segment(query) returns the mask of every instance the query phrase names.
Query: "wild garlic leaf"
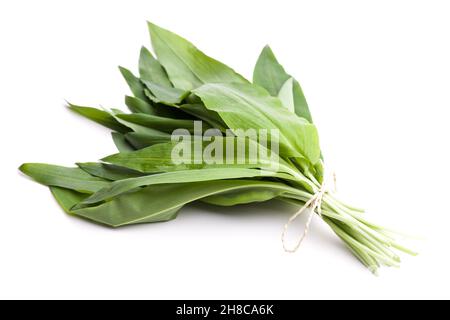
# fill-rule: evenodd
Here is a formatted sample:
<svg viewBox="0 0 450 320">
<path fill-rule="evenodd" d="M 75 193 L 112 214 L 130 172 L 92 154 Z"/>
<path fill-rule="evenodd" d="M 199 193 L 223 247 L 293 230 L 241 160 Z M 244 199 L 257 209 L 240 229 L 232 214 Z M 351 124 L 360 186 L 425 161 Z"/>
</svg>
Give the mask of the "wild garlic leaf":
<svg viewBox="0 0 450 320">
<path fill-rule="evenodd" d="M 192 169 L 230 167 L 231 168 L 273 168 L 279 165 L 281 172 L 291 173 L 289 166 L 283 159 L 276 157 L 270 159 L 271 153 L 258 143 L 251 140 L 246 140 L 241 150 L 237 151 L 242 145 L 238 147 L 237 143 L 242 139 L 234 137 L 224 137 L 218 136 L 213 139 L 222 147 L 221 154 L 210 154 L 203 152 L 198 162 L 195 161 L 197 156 L 194 152 L 196 142 L 187 140 L 179 142 L 174 142 L 170 141 L 153 145 L 149 147 L 131 152 L 115 154 L 102 159 L 102 161 L 146 173 Z M 176 146 L 183 150 L 190 150 L 190 155 L 183 155 L 184 163 L 174 163 L 173 158 L 173 151 Z M 204 151 L 211 142 L 204 141 L 199 144 Z M 260 157 L 254 150 L 258 153 L 258 149 L 268 155 L 267 159 Z M 227 154 L 227 148 L 233 149 L 233 155 Z"/>
<path fill-rule="evenodd" d="M 269 46 L 266 46 L 262 51 L 255 66 L 253 78 L 253 83 L 261 86 L 267 90 L 273 96 L 279 96 L 283 87 L 290 78 L 292 78 L 285 70 L 282 65 L 278 62 L 273 52 Z M 312 123 L 312 119 L 310 111 L 301 87 L 297 80 L 293 79 L 292 88 L 292 93 L 294 102 L 295 112 L 296 114 Z"/>
<path fill-rule="evenodd" d="M 214 138 L 223 148 L 220 155 L 206 153 L 202 154 L 200 160 L 194 152 L 196 143 L 189 141 L 161 143 L 134 152 L 114 154 L 101 160 L 105 162 L 145 173 L 155 173 L 190 170 L 211 169 L 236 169 L 240 168 L 255 169 L 271 172 L 276 171 L 272 176 L 288 181 L 302 189 L 309 191 L 314 191 L 314 185 L 305 177 L 283 159 L 277 156 L 273 157 L 269 150 L 260 145 L 256 142 L 247 139 L 243 149 L 241 149 L 242 144 L 238 147 L 237 142 L 243 143 L 240 138 L 232 137 L 221 137 L 219 136 Z M 184 154 L 183 162 L 179 163 L 174 162 L 172 153 L 175 147 L 182 147 L 183 150 L 190 150 L 190 154 L 186 156 Z M 210 142 L 205 141 L 202 145 L 202 150 L 206 150 Z M 227 153 L 230 148 L 233 149 L 233 155 Z M 261 157 L 256 151 L 268 156 Z"/>
<path fill-rule="evenodd" d="M 135 97 L 140 99 L 144 101 L 148 100 L 144 92 L 145 87 L 144 86 L 141 82 L 139 78 L 138 78 L 129 70 L 123 67 L 119 67 L 119 69 L 122 75 L 126 81 L 131 91 Z"/>
<path fill-rule="evenodd" d="M 33 179 L 37 182 L 47 186 L 60 187 L 77 191 L 81 193 L 95 193 L 110 184 L 102 178 L 94 177 L 79 168 L 69 168 L 60 166 L 36 163 L 28 163 L 22 165 L 19 169 L 25 174 Z"/>
<path fill-rule="evenodd" d="M 170 134 L 175 130 L 180 129 L 185 129 L 193 133 L 194 131 L 194 121 L 190 120 L 174 119 L 145 114 L 137 113 L 131 114 L 123 114 L 117 115 L 117 117 L 128 122 L 128 123 L 132 123 L 153 129 Z M 210 127 L 203 124 L 203 129 L 207 129 Z"/>
<path fill-rule="evenodd" d="M 112 183 L 108 186 L 100 190 L 82 202 L 83 205 L 88 205 L 111 199 L 119 195 L 140 187 L 159 184 L 180 183 L 219 180 L 227 179 L 250 178 L 268 176 L 273 177 L 277 177 L 278 173 L 265 171 L 256 169 L 236 168 L 225 168 L 198 169 L 198 170 L 194 169 L 160 173 L 156 174 L 116 181 Z"/>
<path fill-rule="evenodd" d="M 258 85 L 264 88 L 273 96 L 277 96 L 284 83 L 291 77 L 286 73 L 282 65 L 278 63 L 278 62 L 273 52 L 269 46 L 263 47 L 263 49 L 257 61 L 256 65 L 254 69 L 253 79 L 253 83 Z"/>
<path fill-rule="evenodd" d="M 304 119 L 295 116 L 282 106 L 281 102 L 278 98 L 272 97 L 265 90 L 253 85 L 243 84 L 207 84 L 192 91 L 202 99 L 206 107 L 210 110 L 216 111 L 221 117 L 228 127 L 234 129 L 265 129 L 269 130 L 274 129 L 278 129 L 280 134 L 280 152 L 283 157 L 290 157 L 303 156 L 310 161 L 313 165 L 319 161 L 320 157 L 320 151 L 318 134 L 315 126 Z"/>
<path fill-rule="evenodd" d="M 241 190 L 245 190 L 249 188 L 272 189 L 288 192 L 293 189 L 282 183 L 258 181 L 246 180 L 218 180 L 216 181 L 211 181 L 188 183 L 180 183 L 160 185 L 153 185 L 136 192 L 124 194 L 112 200 L 94 207 L 90 207 L 74 210 L 75 214 L 94 221 L 114 227 L 118 227 L 126 225 L 144 223 L 166 221 L 173 219 L 180 208 L 187 204 L 206 197 L 221 193 Z"/>
<path fill-rule="evenodd" d="M 147 48 L 143 47 L 141 49 L 139 61 L 139 67 L 140 79 L 143 81 L 148 81 L 153 82 L 162 86 L 173 87 L 168 77 L 166 72 L 161 65 L 153 56 Z"/>
<path fill-rule="evenodd" d="M 191 92 L 175 88 L 162 86 L 156 83 L 149 81 L 143 80 L 143 82 L 147 88 L 152 94 L 150 95 L 146 94 L 152 101 L 156 103 L 171 104 L 178 104 L 182 102 Z"/>
<path fill-rule="evenodd" d="M 173 106 L 169 107 L 167 105 L 159 104 L 159 101 L 156 97 L 152 95 L 153 101 L 157 101 L 152 104 L 149 102 L 141 100 L 141 99 L 129 96 L 126 96 L 125 103 L 131 112 L 136 113 L 143 113 L 163 117 L 179 119 L 189 119 L 193 118 L 189 113 L 179 110 L 178 106 L 174 107 Z M 143 92 L 148 91 L 147 89 Z"/>
<path fill-rule="evenodd" d="M 139 177 L 145 175 L 142 173 L 128 168 L 102 163 L 89 162 L 87 163 L 77 163 L 77 166 L 84 171 L 93 176 L 108 180 L 113 181 Z"/>
<path fill-rule="evenodd" d="M 293 82 L 293 92 L 295 109 L 295 113 L 299 116 L 307 120 L 311 123 L 313 123 L 312 117 L 305 97 L 302 89 L 298 81 L 294 79 Z"/>
<path fill-rule="evenodd" d="M 127 96 L 125 98 L 125 103 L 129 110 L 134 113 L 156 114 L 156 111 L 153 105 L 152 105 L 148 102 L 135 97 Z"/>
<path fill-rule="evenodd" d="M 115 119 L 113 115 L 105 111 L 94 108 L 88 107 L 77 106 L 69 103 L 69 109 L 88 119 L 106 127 L 121 133 L 125 133 L 130 131 L 130 129 L 119 122 Z"/>
<path fill-rule="evenodd" d="M 152 23 L 148 23 L 153 48 L 159 61 L 164 67 L 174 87 L 188 91 L 209 82 L 230 82 L 247 83 L 247 80 L 230 68 L 222 63 L 206 55 L 195 47 L 192 43 L 177 35 Z"/>
<path fill-rule="evenodd" d="M 50 187 L 50 190 L 55 199 L 62 209 L 68 214 L 73 214 L 72 208 L 81 202 L 88 197 L 88 194 L 79 192 L 72 190 L 59 187 Z"/>
<path fill-rule="evenodd" d="M 169 140 L 162 143 L 158 143 L 136 151 L 127 153 L 120 153 L 108 156 L 102 159 L 103 162 L 125 167 L 145 173 L 163 172 L 177 170 L 185 170 L 192 167 L 197 167 L 195 168 L 203 167 L 203 164 L 192 166 L 183 164 L 175 165 L 172 158 L 172 150 L 178 144 Z M 189 159 L 193 159 L 194 155 Z"/>
<path fill-rule="evenodd" d="M 125 136 L 123 134 L 115 132 L 112 132 L 112 135 L 113 141 L 116 147 L 119 151 L 120 152 L 130 152 L 135 150 L 135 148 L 127 141 Z"/>
<path fill-rule="evenodd" d="M 162 136 L 162 135 L 171 137 L 170 136 L 170 134 L 163 132 L 159 130 L 155 129 L 129 121 L 125 119 L 127 114 L 121 113 L 117 113 L 113 115 L 116 120 L 123 125 L 131 129 L 130 131 L 133 131 L 140 134 L 148 135 L 153 136 L 153 135 Z"/>
<path fill-rule="evenodd" d="M 181 110 L 207 123 L 212 127 L 216 128 L 223 132 L 227 129 L 226 125 L 220 117 L 217 112 L 209 110 L 202 104 L 185 104 L 178 106 Z"/>
<path fill-rule="evenodd" d="M 278 97 L 286 108 L 293 113 L 295 113 L 295 107 L 293 87 L 293 78 L 289 78 L 284 84 L 281 88 L 279 94 L 278 92 Z"/>
<path fill-rule="evenodd" d="M 165 143 L 171 141 L 171 135 L 164 133 L 145 134 L 141 133 L 132 132 L 125 135 L 126 140 L 136 149 L 142 149 L 156 144 Z"/>
<path fill-rule="evenodd" d="M 234 190 L 218 194 L 201 199 L 200 201 L 206 203 L 219 206 L 232 206 L 252 203 L 257 202 L 262 202 L 266 201 L 271 200 L 284 194 L 286 192 L 281 189 L 274 189 L 266 188 L 268 189 L 256 188 L 249 188 L 245 190 Z"/>
</svg>

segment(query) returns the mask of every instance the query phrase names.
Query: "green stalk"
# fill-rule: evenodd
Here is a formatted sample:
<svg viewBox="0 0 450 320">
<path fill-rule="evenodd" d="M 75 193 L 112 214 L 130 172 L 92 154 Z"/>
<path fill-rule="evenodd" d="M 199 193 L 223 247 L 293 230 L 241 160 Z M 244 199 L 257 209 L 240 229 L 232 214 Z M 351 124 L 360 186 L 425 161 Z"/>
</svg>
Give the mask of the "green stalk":
<svg viewBox="0 0 450 320">
<path fill-rule="evenodd" d="M 381 227 L 368 222 L 364 219 L 358 219 L 360 214 L 333 197 L 328 194 L 324 196 L 322 206 L 322 218 L 345 243 L 351 252 L 368 268 L 375 273 L 380 264 L 397 267 L 401 259 L 389 248 L 393 248 L 411 254 L 415 253 L 395 243 L 392 238 L 387 236 L 380 232 Z M 297 192 L 284 195 L 288 202 L 298 205 L 304 205 L 313 195 L 303 191 L 298 190 Z"/>
</svg>

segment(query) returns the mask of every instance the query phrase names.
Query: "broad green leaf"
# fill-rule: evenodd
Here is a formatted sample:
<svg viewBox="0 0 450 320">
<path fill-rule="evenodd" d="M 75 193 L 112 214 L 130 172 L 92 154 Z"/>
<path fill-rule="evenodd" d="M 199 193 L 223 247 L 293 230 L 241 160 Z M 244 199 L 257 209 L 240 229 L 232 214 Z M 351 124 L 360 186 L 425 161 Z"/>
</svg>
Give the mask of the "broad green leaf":
<svg viewBox="0 0 450 320">
<path fill-rule="evenodd" d="M 226 125 L 220 117 L 217 112 L 211 111 L 206 108 L 203 104 L 184 104 L 178 107 L 185 112 L 207 123 L 213 127 L 218 129 L 223 132 L 227 129 Z"/>
<path fill-rule="evenodd" d="M 94 177 L 79 168 L 70 168 L 59 166 L 35 163 L 28 163 L 23 165 L 19 168 L 22 172 L 32 178 L 37 182 L 47 186 L 60 187 L 77 191 L 83 193 L 94 193 L 107 186 L 110 183 L 97 177 Z"/>
<path fill-rule="evenodd" d="M 126 140 L 135 148 L 138 149 L 142 149 L 156 144 L 165 143 L 171 141 L 171 135 L 163 133 L 149 135 L 151 134 L 145 134 L 132 132 L 125 135 Z"/>
<path fill-rule="evenodd" d="M 166 105 L 172 107 L 176 107 L 176 104 L 167 101 L 162 101 L 162 100 L 157 98 L 154 94 L 147 89 L 145 89 L 144 92 L 147 97 L 152 103 L 157 104 L 161 104 Z"/>
<path fill-rule="evenodd" d="M 190 132 L 194 132 L 194 121 L 190 120 L 173 119 L 155 116 L 142 113 L 133 113 L 131 114 L 121 114 L 117 115 L 117 117 L 128 122 L 136 124 L 163 132 L 170 133 L 177 129 L 185 129 Z M 205 124 L 202 125 L 203 129 L 208 129 L 209 127 L 205 127 Z"/>
<path fill-rule="evenodd" d="M 194 45 L 183 38 L 169 31 L 150 23 L 148 24 L 151 37 L 152 45 L 158 59 L 165 69 L 171 81 L 175 87 L 187 91 L 198 87 L 204 83 L 215 82 L 229 82 L 248 83 L 245 79 L 230 68 L 222 63 L 206 55 L 195 47 Z"/>
<path fill-rule="evenodd" d="M 119 69 L 122 75 L 125 79 L 131 91 L 135 97 L 144 101 L 148 100 L 144 92 L 145 87 L 144 86 L 139 79 L 132 72 L 125 68 L 121 67 L 119 67 Z"/>
<path fill-rule="evenodd" d="M 156 114 L 156 112 L 153 106 L 149 103 L 138 98 L 129 96 L 125 96 L 125 103 L 131 112 L 136 113 Z"/>
<path fill-rule="evenodd" d="M 253 78 L 253 83 L 265 88 L 272 96 L 279 96 L 283 87 L 290 78 L 292 78 L 279 63 L 270 47 L 266 46 L 262 51 L 255 66 Z M 294 102 L 295 112 L 296 114 L 312 123 L 312 119 L 309 108 L 302 90 L 298 81 L 293 78 L 292 89 L 292 93 Z"/>
<path fill-rule="evenodd" d="M 151 81 L 160 85 L 163 86 L 171 87 L 172 85 L 165 71 L 159 62 L 152 55 L 147 48 L 143 47 L 141 49 L 139 63 L 139 68 L 140 76 L 141 80 Z"/>
<path fill-rule="evenodd" d="M 108 164 L 100 163 L 96 163 L 91 162 L 87 163 L 77 163 L 79 168 L 93 176 L 101 178 L 108 180 L 113 181 L 139 177 L 144 175 L 143 173 L 127 168 Z"/>
<path fill-rule="evenodd" d="M 117 108 L 110 108 L 110 112 L 111 111 L 113 115 L 124 114 L 126 113 L 122 110 Z"/>
<path fill-rule="evenodd" d="M 296 192 L 296 190 L 281 183 L 245 180 L 219 180 L 217 181 L 212 181 L 189 183 L 181 183 L 161 185 L 153 185 L 136 192 L 125 194 L 103 204 L 96 206 L 75 210 L 74 213 L 85 218 L 114 227 L 118 227 L 133 224 L 166 221 L 175 218 L 178 210 L 185 205 L 194 201 L 221 193 L 241 190 L 244 191 L 249 188 L 256 189 L 256 188 L 282 190 L 286 192 Z"/>
<path fill-rule="evenodd" d="M 97 192 L 82 202 L 85 205 L 94 204 L 102 201 L 111 199 L 119 195 L 140 187 L 159 184 L 178 183 L 209 181 L 228 179 L 249 178 L 268 176 L 272 177 L 276 177 L 277 173 L 255 169 L 237 168 L 211 168 L 213 169 L 188 170 L 172 172 L 168 172 L 133 178 L 113 182 L 108 186 Z"/>
<path fill-rule="evenodd" d="M 285 107 L 294 114 L 295 112 L 294 98 L 293 91 L 293 78 L 289 78 L 285 83 L 280 90 L 279 94 L 278 92 L 278 97 L 281 101 L 284 107 Z"/>
<path fill-rule="evenodd" d="M 202 105 L 202 102 L 200 98 L 191 92 L 191 93 L 186 99 L 186 104 L 195 105 Z"/>
<path fill-rule="evenodd" d="M 128 121 L 122 118 L 125 114 L 123 113 L 116 113 L 115 115 L 114 113 L 114 118 L 120 123 L 125 126 L 129 128 L 133 131 L 140 134 L 152 136 L 169 136 L 170 138 L 170 134 L 154 129 L 138 124 Z"/>
<path fill-rule="evenodd" d="M 50 190 L 56 201 L 67 214 L 73 214 L 72 208 L 81 202 L 88 197 L 88 194 L 78 192 L 73 190 L 57 187 L 50 187 Z"/>
<path fill-rule="evenodd" d="M 279 171 L 295 175 L 294 170 L 282 159 L 277 157 L 271 158 L 270 152 L 257 143 L 251 140 L 246 140 L 244 145 L 243 152 L 238 150 L 237 144 L 240 138 L 232 137 L 215 137 L 214 140 L 217 141 L 222 148 L 222 155 L 210 155 L 204 152 L 199 156 L 195 155 L 196 141 L 190 141 L 159 143 L 143 149 L 132 152 L 124 153 L 120 153 L 106 157 L 102 161 L 119 166 L 125 167 L 145 173 L 164 172 L 178 170 L 198 169 L 207 168 L 256 168 L 263 169 L 278 168 Z M 173 149 L 178 146 L 190 150 L 190 154 L 186 158 L 184 162 L 175 164 L 172 157 Z M 265 159 L 251 151 L 259 150 L 268 155 Z M 211 143 L 207 141 L 200 142 L 201 152 Z M 227 148 L 233 149 L 233 154 L 228 153 Z"/>
<path fill-rule="evenodd" d="M 287 74 L 282 66 L 278 62 L 273 52 L 269 46 L 266 46 L 262 51 L 257 61 L 256 65 L 254 69 L 253 79 L 253 83 L 258 85 L 264 88 L 273 96 L 278 96 L 280 90 L 285 82 L 291 77 Z"/>
<path fill-rule="evenodd" d="M 299 116 L 307 120 L 311 123 L 313 123 L 312 117 L 305 97 L 302 89 L 298 81 L 294 79 L 293 82 L 293 92 L 295 109 L 295 113 Z"/>
<path fill-rule="evenodd" d="M 275 129 L 279 130 L 280 150 L 281 155 L 285 157 L 294 157 L 303 156 L 313 164 L 317 163 L 320 158 L 320 151 L 318 134 L 315 126 L 304 119 L 295 116 L 282 106 L 281 102 L 278 98 L 272 97 L 265 90 L 253 85 L 243 84 L 207 84 L 192 91 L 201 98 L 208 109 L 218 112 L 221 117 L 229 128 L 246 130 L 251 129 L 257 130 L 262 129 L 270 130 Z"/>
<path fill-rule="evenodd" d="M 221 157 L 215 154 L 203 153 L 200 158 L 195 154 L 196 143 L 192 141 L 159 143 L 143 149 L 132 152 L 115 154 L 103 159 L 104 162 L 110 163 L 145 173 L 166 172 L 194 169 L 229 168 L 245 168 L 258 169 L 272 171 L 277 171 L 277 177 L 282 178 L 289 181 L 295 179 L 292 183 L 297 185 L 298 187 L 312 192 L 315 186 L 302 174 L 289 164 L 283 159 L 273 154 L 261 145 L 254 141 L 246 139 L 244 146 L 241 138 L 231 137 L 223 137 L 219 136 L 214 138 L 223 148 Z M 174 163 L 172 156 L 173 148 L 180 145 L 183 149 L 191 150 L 189 156 L 181 163 Z M 205 150 L 211 142 L 204 141 L 201 150 Z M 265 156 L 261 156 L 261 153 L 255 154 L 255 150 L 259 150 Z M 233 155 L 228 154 L 229 149 L 233 149 Z M 243 145 L 244 149 L 240 149 Z"/>
<path fill-rule="evenodd" d="M 166 87 L 149 81 L 143 80 L 143 82 L 148 89 L 150 90 L 151 94 L 147 93 L 147 91 L 144 91 L 147 97 L 151 99 L 154 103 L 161 103 L 171 105 L 175 105 L 181 103 L 190 93 L 190 91 L 186 91 L 179 89 L 171 87 Z"/>
<path fill-rule="evenodd" d="M 202 202 L 214 205 L 223 206 L 232 206 L 251 203 L 258 202 L 262 202 L 270 200 L 280 196 L 285 192 L 280 189 L 273 189 L 249 188 L 246 190 L 235 190 L 215 195 L 201 199 Z"/>
<path fill-rule="evenodd" d="M 142 113 L 164 117 L 179 119 L 188 119 L 193 117 L 189 113 L 182 111 L 178 107 L 168 107 L 167 105 L 157 104 L 150 104 L 150 103 L 134 97 L 126 96 L 125 102 L 130 111 L 134 113 Z M 158 100 L 154 97 L 156 102 Z"/>
<path fill-rule="evenodd" d="M 170 139 L 164 143 L 158 143 L 148 147 L 133 152 L 125 153 L 120 153 L 103 158 L 102 161 L 116 165 L 125 167 L 145 173 L 151 173 L 178 170 L 185 170 L 191 167 L 186 165 L 174 165 L 172 158 L 172 151 L 176 143 L 172 143 Z"/>
<path fill-rule="evenodd" d="M 130 131 L 130 129 L 120 123 L 115 119 L 113 115 L 105 111 L 94 108 L 88 107 L 77 106 L 69 103 L 69 108 L 73 111 L 79 114 L 88 119 L 106 127 L 121 133 L 125 133 Z"/>
<path fill-rule="evenodd" d="M 135 150 L 135 148 L 128 142 L 123 134 L 115 132 L 113 132 L 112 135 L 113 141 L 119 152 L 130 152 Z"/>
</svg>

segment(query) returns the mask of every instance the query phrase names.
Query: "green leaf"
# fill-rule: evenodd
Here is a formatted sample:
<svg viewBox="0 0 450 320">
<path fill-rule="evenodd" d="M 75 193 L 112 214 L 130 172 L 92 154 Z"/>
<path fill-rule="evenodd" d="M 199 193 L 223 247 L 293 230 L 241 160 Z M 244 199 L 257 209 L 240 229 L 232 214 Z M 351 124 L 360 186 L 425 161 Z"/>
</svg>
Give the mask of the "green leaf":
<svg viewBox="0 0 450 320">
<path fill-rule="evenodd" d="M 142 149 L 156 144 L 165 143 L 171 141 L 171 136 L 167 134 L 145 134 L 132 132 L 125 135 L 126 140 L 135 148 L 138 149 Z"/>
<path fill-rule="evenodd" d="M 295 112 L 294 98 L 293 91 L 293 78 L 289 78 L 285 83 L 280 90 L 279 94 L 278 92 L 278 97 L 281 101 L 284 107 L 285 107 L 294 114 Z"/>
<path fill-rule="evenodd" d="M 126 104 L 132 113 L 142 113 L 164 117 L 179 119 L 184 119 L 193 118 L 187 113 L 182 111 L 176 107 L 169 107 L 166 105 L 155 103 L 153 105 L 147 102 L 140 99 L 134 97 L 126 96 L 125 101 Z M 153 97 L 155 101 L 160 101 L 155 97 Z"/>
<path fill-rule="evenodd" d="M 129 128 L 133 131 L 140 134 L 152 136 L 166 136 L 170 137 L 170 134 L 154 129 L 132 122 L 128 121 L 122 118 L 127 114 L 121 113 L 116 113 L 115 115 L 114 113 L 114 118 L 120 123 L 125 126 Z"/>
<path fill-rule="evenodd" d="M 264 88 L 273 96 L 279 96 L 283 87 L 290 78 L 292 78 L 279 63 L 270 47 L 266 46 L 262 51 L 259 57 L 254 70 L 253 81 L 256 84 Z M 307 120 L 312 123 L 313 122 L 309 108 L 302 90 L 298 81 L 293 78 L 292 89 L 292 94 L 293 96 L 295 113 L 299 116 Z M 286 96 L 286 92 L 282 94 Z"/>
<path fill-rule="evenodd" d="M 184 104 L 178 107 L 185 112 L 207 123 L 212 127 L 216 128 L 223 132 L 227 129 L 226 125 L 220 117 L 217 112 L 211 111 L 206 108 L 203 104 Z"/>
<path fill-rule="evenodd" d="M 141 49 L 139 63 L 139 69 L 141 81 L 142 80 L 153 82 L 162 86 L 171 87 L 172 85 L 165 71 L 159 62 L 152 55 L 147 48 L 143 47 Z"/>
<path fill-rule="evenodd" d="M 72 208 L 81 202 L 88 197 L 88 194 L 78 192 L 73 190 L 57 187 L 50 187 L 50 190 L 56 201 L 67 214 L 73 214 Z"/>
<path fill-rule="evenodd" d="M 234 190 L 211 196 L 201 199 L 202 202 L 214 205 L 223 206 L 232 206 L 257 202 L 262 202 L 270 200 L 280 196 L 285 192 L 284 190 L 270 189 L 253 188 L 249 188 L 246 190 Z"/>
<path fill-rule="evenodd" d="M 241 84 L 207 84 L 192 91 L 200 97 L 208 109 L 218 112 L 221 117 L 229 128 L 246 130 L 251 129 L 266 129 L 268 130 L 275 129 L 279 130 L 280 136 L 280 152 L 283 157 L 294 157 L 303 156 L 310 161 L 313 165 L 319 161 L 320 157 L 320 151 L 318 134 L 315 126 L 302 118 L 296 117 L 283 106 L 278 98 L 272 97 L 265 90 L 253 85 Z"/>
<path fill-rule="evenodd" d="M 196 142 L 187 140 L 179 142 L 175 142 L 159 143 L 143 149 L 132 152 L 124 153 L 120 153 L 106 157 L 102 161 L 146 173 L 165 172 L 179 170 L 210 168 L 253 168 L 266 169 L 275 168 L 282 172 L 292 174 L 294 170 L 282 159 L 277 157 L 272 159 L 270 158 L 271 154 L 259 144 L 251 140 L 245 140 L 244 152 L 238 152 L 238 148 L 237 144 L 240 138 L 232 137 L 216 137 L 213 139 L 222 146 L 222 155 L 210 155 L 203 153 L 200 161 L 196 161 L 195 146 Z M 177 164 L 173 162 L 172 155 L 173 149 L 178 146 L 191 151 L 183 163 Z M 250 150 L 259 150 L 269 155 L 267 160 L 250 152 Z M 200 144 L 202 151 L 211 143 L 203 140 Z M 233 150 L 233 155 L 227 154 L 227 147 Z"/>
<path fill-rule="evenodd" d="M 125 96 L 125 103 L 131 112 L 136 113 L 156 114 L 156 112 L 153 106 L 149 103 L 138 98 L 129 96 Z"/>
<path fill-rule="evenodd" d="M 294 79 L 293 82 L 293 92 L 295 109 L 295 113 L 299 116 L 307 120 L 311 123 L 313 123 L 312 117 L 305 97 L 302 89 L 298 81 Z"/>
<path fill-rule="evenodd" d="M 258 85 L 264 88 L 273 96 L 277 96 L 284 83 L 291 77 L 287 74 L 282 66 L 278 62 L 273 52 L 269 46 L 263 47 L 263 49 L 257 61 L 256 65 L 254 69 L 253 79 L 253 83 Z"/>
<path fill-rule="evenodd" d="M 190 132 L 194 132 L 194 121 L 190 120 L 174 119 L 145 114 L 137 113 L 132 114 L 121 114 L 116 116 L 130 123 L 133 123 L 163 132 L 170 133 L 177 129 L 186 129 Z M 209 129 L 207 127 L 203 129 Z"/>
<path fill-rule="evenodd" d="M 216 181 L 212 181 L 189 183 L 181 183 L 161 185 L 153 185 L 136 192 L 125 194 L 101 205 L 75 210 L 74 213 L 85 218 L 114 227 L 118 227 L 133 224 L 165 221 L 175 219 L 177 211 L 185 205 L 194 201 L 220 193 L 240 190 L 244 191 L 249 188 L 255 189 L 257 188 L 282 190 L 286 192 L 296 192 L 296 190 L 280 183 L 244 180 L 220 180 Z"/>
<path fill-rule="evenodd" d="M 223 147 L 221 156 L 208 154 L 204 152 L 198 160 L 195 152 L 197 143 L 187 140 L 180 142 L 171 142 L 155 144 L 149 147 L 133 152 L 116 154 L 102 159 L 105 162 L 132 169 L 144 173 L 167 172 L 193 169 L 230 168 L 246 168 L 259 169 L 269 171 L 277 171 L 276 177 L 284 179 L 297 186 L 312 193 L 315 187 L 309 180 L 283 159 L 277 156 L 254 141 L 247 139 L 245 141 L 244 149 L 239 150 L 243 144 L 242 139 L 234 137 L 225 137 L 218 136 L 213 139 Z M 175 146 L 180 146 L 184 150 L 190 150 L 190 153 L 182 163 L 174 163 L 172 157 L 172 152 Z M 202 144 L 201 150 L 205 150 L 211 142 L 205 141 Z M 233 154 L 230 156 L 228 152 L 228 148 L 233 149 Z M 254 150 L 259 150 L 257 155 Z M 261 157 L 261 153 L 267 156 Z"/>
<path fill-rule="evenodd" d="M 122 75 L 126 81 L 131 91 L 135 97 L 144 101 L 148 100 L 144 92 L 145 87 L 144 86 L 138 78 L 129 70 L 125 68 L 121 67 L 119 67 L 119 69 Z"/>
<path fill-rule="evenodd" d="M 159 184 L 195 182 L 204 181 L 210 181 L 227 179 L 248 178 L 267 176 L 276 176 L 276 173 L 272 172 L 265 172 L 257 169 L 235 168 L 211 168 L 213 169 L 188 170 L 162 173 L 117 181 L 97 192 L 82 202 L 85 205 L 94 204 L 102 201 L 111 199 L 119 195 L 140 187 Z"/>
<path fill-rule="evenodd" d="M 128 142 L 123 134 L 115 132 L 113 132 L 112 135 L 113 141 L 120 153 L 121 152 L 130 152 L 135 150 L 135 148 Z"/>
<path fill-rule="evenodd" d="M 166 143 L 158 143 L 148 147 L 133 152 L 116 154 L 103 158 L 102 161 L 146 173 L 164 172 L 175 166 L 172 159 L 172 151 L 175 144 L 170 141 Z M 182 170 L 189 168 L 184 165 L 176 166 Z"/>
<path fill-rule="evenodd" d="M 88 119 L 106 127 L 121 133 L 125 133 L 131 130 L 125 126 L 121 124 L 115 119 L 113 115 L 105 111 L 94 108 L 78 106 L 71 104 L 68 106 L 71 110 Z"/>
<path fill-rule="evenodd" d="M 154 50 L 160 62 L 164 67 L 173 85 L 177 88 L 188 91 L 209 82 L 231 82 L 246 83 L 247 81 L 233 70 L 222 63 L 206 55 L 195 47 L 194 45 L 183 38 L 169 31 L 159 27 L 149 22 L 148 25 Z"/>
<path fill-rule="evenodd" d="M 32 178 L 37 182 L 47 186 L 60 187 L 77 191 L 81 193 L 94 193 L 107 186 L 109 182 L 93 176 L 78 168 L 70 168 L 46 164 L 32 163 L 28 163 L 23 165 L 18 169 L 22 172 Z"/>
<path fill-rule="evenodd" d="M 157 103 L 161 103 L 169 105 L 175 105 L 181 103 L 190 93 L 190 91 L 185 91 L 180 89 L 169 87 L 165 87 L 152 82 L 143 80 L 143 82 L 148 89 L 150 90 L 151 94 L 147 93 L 145 90 L 145 93 L 153 102 Z"/>
<path fill-rule="evenodd" d="M 108 164 L 100 163 L 96 163 L 91 162 L 87 163 L 77 163 L 79 168 L 93 176 L 101 178 L 108 180 L 113 181 L 139 177 L 144 175 L 143 173 L 127 168 Z"/>
</svg>

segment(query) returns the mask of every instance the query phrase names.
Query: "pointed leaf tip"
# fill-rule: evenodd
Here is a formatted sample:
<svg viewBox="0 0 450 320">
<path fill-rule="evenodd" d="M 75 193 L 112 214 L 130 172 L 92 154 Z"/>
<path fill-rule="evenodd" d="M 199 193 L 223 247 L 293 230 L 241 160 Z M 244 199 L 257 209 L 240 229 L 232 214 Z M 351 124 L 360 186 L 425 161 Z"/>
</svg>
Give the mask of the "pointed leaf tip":
<svg viewBox="0 0 450 320">
<path fill-rule="evenodd" d="M 162 28 L 152 22 L 148 21 L 147 20 L 147 25 L 150 32 L 150 33 L 160 30 L 166 30 Z"/>
<path fill-rule="evenodd" d="M 28 164 L 24 163 L 26 164 L 22 164 L 18 169 L 20 171 L 24 174 L 26 174 L 27 170 Z"/>
<path fill-rule="evenodd" d="M 203 83 L 219 82 L 230 83 L 234 82 L 241 83 L 248 83 L 248 81 L 229 67 L 222 63 L 208 56 L 186 39 L 168 30 L 155 25 L 149 22 L 150 37 L 155 54 L 158 60 L 164 68 L 170 80 L 174 87 L 184 90 L 191 90 L 201 86 Z"/>
<path fill-rule="evenodd" d="M 149 55 L 153 57 L 153 55 L 147 47 L 143 46 L 141 46 L 140 53 L 140 55 L 144 55 L 143 54 Z"/>
<path fill-rule="evenodd" d="M 267 51 L 273 53 L 273 52 L 269 44 L 266 44 L 263 49 L 262 51 Z"/>
</svg>

